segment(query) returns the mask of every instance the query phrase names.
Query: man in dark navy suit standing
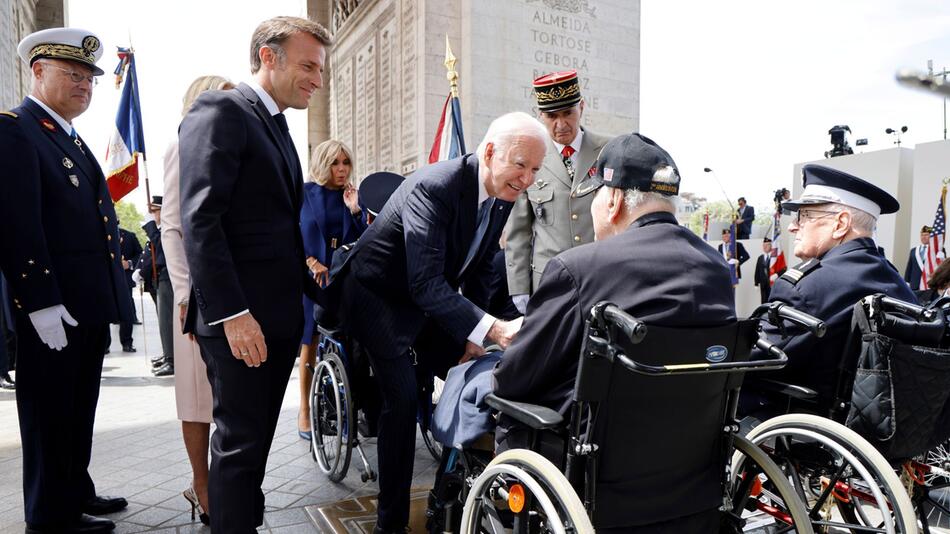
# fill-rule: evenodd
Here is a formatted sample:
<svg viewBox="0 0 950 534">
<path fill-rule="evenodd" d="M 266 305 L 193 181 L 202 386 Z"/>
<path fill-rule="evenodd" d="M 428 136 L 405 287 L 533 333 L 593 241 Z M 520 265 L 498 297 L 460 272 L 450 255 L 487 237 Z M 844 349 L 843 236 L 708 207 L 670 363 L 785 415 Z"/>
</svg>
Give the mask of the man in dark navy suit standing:
<svg viewBox="0 0 950 534">
<path fill-rule="evenodd" d="M 262 22 L 253 33 L 250 50 L 252 80 L 228 91 L 207 91 L 198 98 L 180 126 L 180 155 L 181 221 L 192 286 L 185 328 L 196 335 L 212 386 L 215 432 L 211 439 L 210 516 L 215 533 L 249 533 L 263 523 L 264 497 L 261 489 L 268 453 L 302 333 L 300 306 L 304 292 L 317 301 L 317 286 L 305 266 L 299 221 L 304 176 L 282 112 L 287 108 L 306 109 L 313 91 L 323 86 L 322 74 L 330 41 L 328 32 L 317 23 L 297 17 L 279 17 Z"/>
<path fill-rule="evenodd" d="M 133 307 L 132 314 L 132 321 L 124 322 L 120 323 L 119 334 L 123 352 L 136 352 L 133 342 L 133 325 L 139 322 L 135 313 L 133 295 L 133 290 L 136 285 L 132 278 L 132 274 L 143 250 L 135 234 L 125 229 L 120 227 L 120 246 L 123 270 L 129 289 L 128 294 Z"/>
<path fill-rule="evenodd" d="M 0 268 L 8 276 L 18 335 L 17 404 L 23 451 L 24 508 L 27 533 L 62 532 L 110 532 L 114 522 L 94 516 L 118 511 L 128 506 L 124 498 L 97 497 L 88 469 L 103 360 L 103 348 L 110 324 L 131 320 L 131 306 L 122 269 L 116 216 L 104 177 L 94 156 L 71 123 L 88 108 L 97 77 L 104 72 L 95 65 L 102 52 L 100 40 L 90 32 L 74 28 L 53 28 L 29 35 L 18 45 L 18 54 L 30 67 L 32 91 L 19 107 L 0 114 L 0 158 L 4 163 L 0 175 Z"/>
<path fill-rule="evenodd" d="M 476 153 L 422 167 L 399 187 L 351 253 L 342 282 L 341 316 L 344 328 L 368 350 L 384 402 L 379 422 L 379 472 L 380 490 L 376 533 L 403 532 L 408 522 L 410 485 L 413 471 L 417 402 L 416 379 L 410 347 L 422 341 L 434 346 L 432 335 L 438 336 L 442 347 L 459 346 L 459 354 L 441 354 L 441 359 L 425 362 L 438 370 L 483 354 L 484 340 L 507 347 L 520 326 L 520 321 L 504 322 L 485 313 L 491 262 L 513 202 L 532 184 L 546 154 L 547 132 L 537 120 L 521 112 L 507 114 L 493 121 Z M 419 353 L 420 362 L 428 355 Z"/>
</svg>

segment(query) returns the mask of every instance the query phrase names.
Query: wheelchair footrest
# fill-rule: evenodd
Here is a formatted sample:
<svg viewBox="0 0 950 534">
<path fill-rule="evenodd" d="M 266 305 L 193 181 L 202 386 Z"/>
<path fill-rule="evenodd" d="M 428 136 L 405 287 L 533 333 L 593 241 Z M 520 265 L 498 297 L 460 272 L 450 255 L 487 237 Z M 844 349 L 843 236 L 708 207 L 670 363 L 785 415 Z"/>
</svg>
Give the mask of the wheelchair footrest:
<svg viewBox="0 0 950 534">
<path fill-rule="evenodd" d="M 485 396 L 486 403 L 491 407 L 525 425 L 536 430 L 557 428 L 563 424 L 563 415 L 547 407 L 538 405 L 507 400 L 491 394 Z"/>
</svg>

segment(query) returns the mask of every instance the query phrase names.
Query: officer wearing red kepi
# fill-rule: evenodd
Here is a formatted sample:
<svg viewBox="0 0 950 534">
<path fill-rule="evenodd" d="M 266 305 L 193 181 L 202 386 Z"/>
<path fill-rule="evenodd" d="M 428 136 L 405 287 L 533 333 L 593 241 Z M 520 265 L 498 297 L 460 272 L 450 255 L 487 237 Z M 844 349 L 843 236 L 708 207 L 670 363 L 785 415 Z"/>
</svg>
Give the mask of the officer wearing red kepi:
<svg viewBox="0 0 950 534">
<path fill-rule="evenodd" d="M 524 314 L 528 298 L 537 288 L 547 262 L 561 252 L 594 241 L 594 230 L 590 210 L 595 188 L 588 179 L 593 170 L 596 157 L 611 138 L 599 135 L 581 126 L 585 105 L 577 72 L 570 70 L 547 74 L 536 78 L 533 83 L 539 119 L 548 131 L 547 151 L 542 168 L 537 174 L 535 183 L 522 194 L 513 206 L 507 225 L 507 241 L 505 252 L 508 288 L 515 306 Z"/>
<path fill-rule="evenodd" d="M 105 345 L 110 323 L 132 320 L 132 310 L 122 266 L 116 216 L 104 176 L 92 152 L 70 123 L 88 108 L 97 78 L 104 72 L 95 65 L 102 53 L 101 41 L 91 32 L 74 28 L 53 28 L 28 35 L 18 46 L 19 57 L 30 66 L 31 92 L 18 108 L 0 113 L 0 158 L 5 162 L 0 173 L 0 268 L 8 276 L 19 341 L 17 401 L 23 456 L 24 506 L 27 533 L 66 532 L 111 532 L 114 522 L 93 516 L 115 512 L 127 507 L 126 499 L 97 496 L 88 469 Z"/>
</svg>

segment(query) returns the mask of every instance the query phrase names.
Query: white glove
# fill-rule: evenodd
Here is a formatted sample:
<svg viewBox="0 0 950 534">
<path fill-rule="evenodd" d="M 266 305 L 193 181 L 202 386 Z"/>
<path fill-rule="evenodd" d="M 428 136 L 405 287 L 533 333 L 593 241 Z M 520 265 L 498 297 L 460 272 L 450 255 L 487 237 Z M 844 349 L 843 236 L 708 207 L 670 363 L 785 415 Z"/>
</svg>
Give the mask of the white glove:
<svg viewBox="0 0 950 534">
<path fill-rule="evenodd" d="M 731 258 L 726 261 L 731 265 L 735 265 L 738 264 L 738 260 L 734 258 Z"/>
<path fill-rule="evenodd" d="M 132 280 L 134 284 L 138 285 L 142 280 L 141 272 L 140 269 L 135 269 L 135 270 L 132 274 Z"/>
<path fill-rule="evenodd" d="M 75 327 L 79 324 L 68 312 L 64 305 L 55 305 L 30 313 L 29 317 L 41 341 L 46 344 L 52 349 L 59 351 L 68 345 L 65 330 L 63 326 L 64 321 L 71 326 Z"/>
<path fill-rule="evenodd" d="M 511 298 L 513 303 L 516 308 L 521 314 L 525 314 L 527 305 L 529 298 L 529 294 L 520 294 L 516 295 L 512 295 Z"/>
</svg>

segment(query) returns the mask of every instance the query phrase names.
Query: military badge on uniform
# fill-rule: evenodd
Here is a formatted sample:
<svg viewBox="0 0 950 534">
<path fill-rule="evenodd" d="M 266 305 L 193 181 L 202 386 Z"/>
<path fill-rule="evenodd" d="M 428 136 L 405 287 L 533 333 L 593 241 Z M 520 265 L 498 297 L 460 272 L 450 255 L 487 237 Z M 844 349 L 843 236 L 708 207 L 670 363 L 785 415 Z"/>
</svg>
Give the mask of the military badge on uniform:
<svg viewBox="0 0 950 534">
<path fill-rule="evenodd" d="M 588 173 L 588 177 L 593 177 L 596 173 L 596 165 L 593 165 L 589 168 Z"/>
<path fill-rule="evenodd" d="M 79 188 L 79 180 L 76 174 L 70 174 L 69 176 L 69 180 L 71 184 L 75 187 Z"/>
<path fill-rule="evenodd" d="M 40 119 L 40 122 L 43 127 L 50 131 L 56 131 L 56 127 L 51 120 L 43 118 L 44 119 Z"/>
<path fill-rule="evenodd" d="M 64 157 L 62 161 L 63 166 L 68 169 L 73 169 L 74 165 L 73 161 L 69 158 L 68 157 Z"/>
</svg>

